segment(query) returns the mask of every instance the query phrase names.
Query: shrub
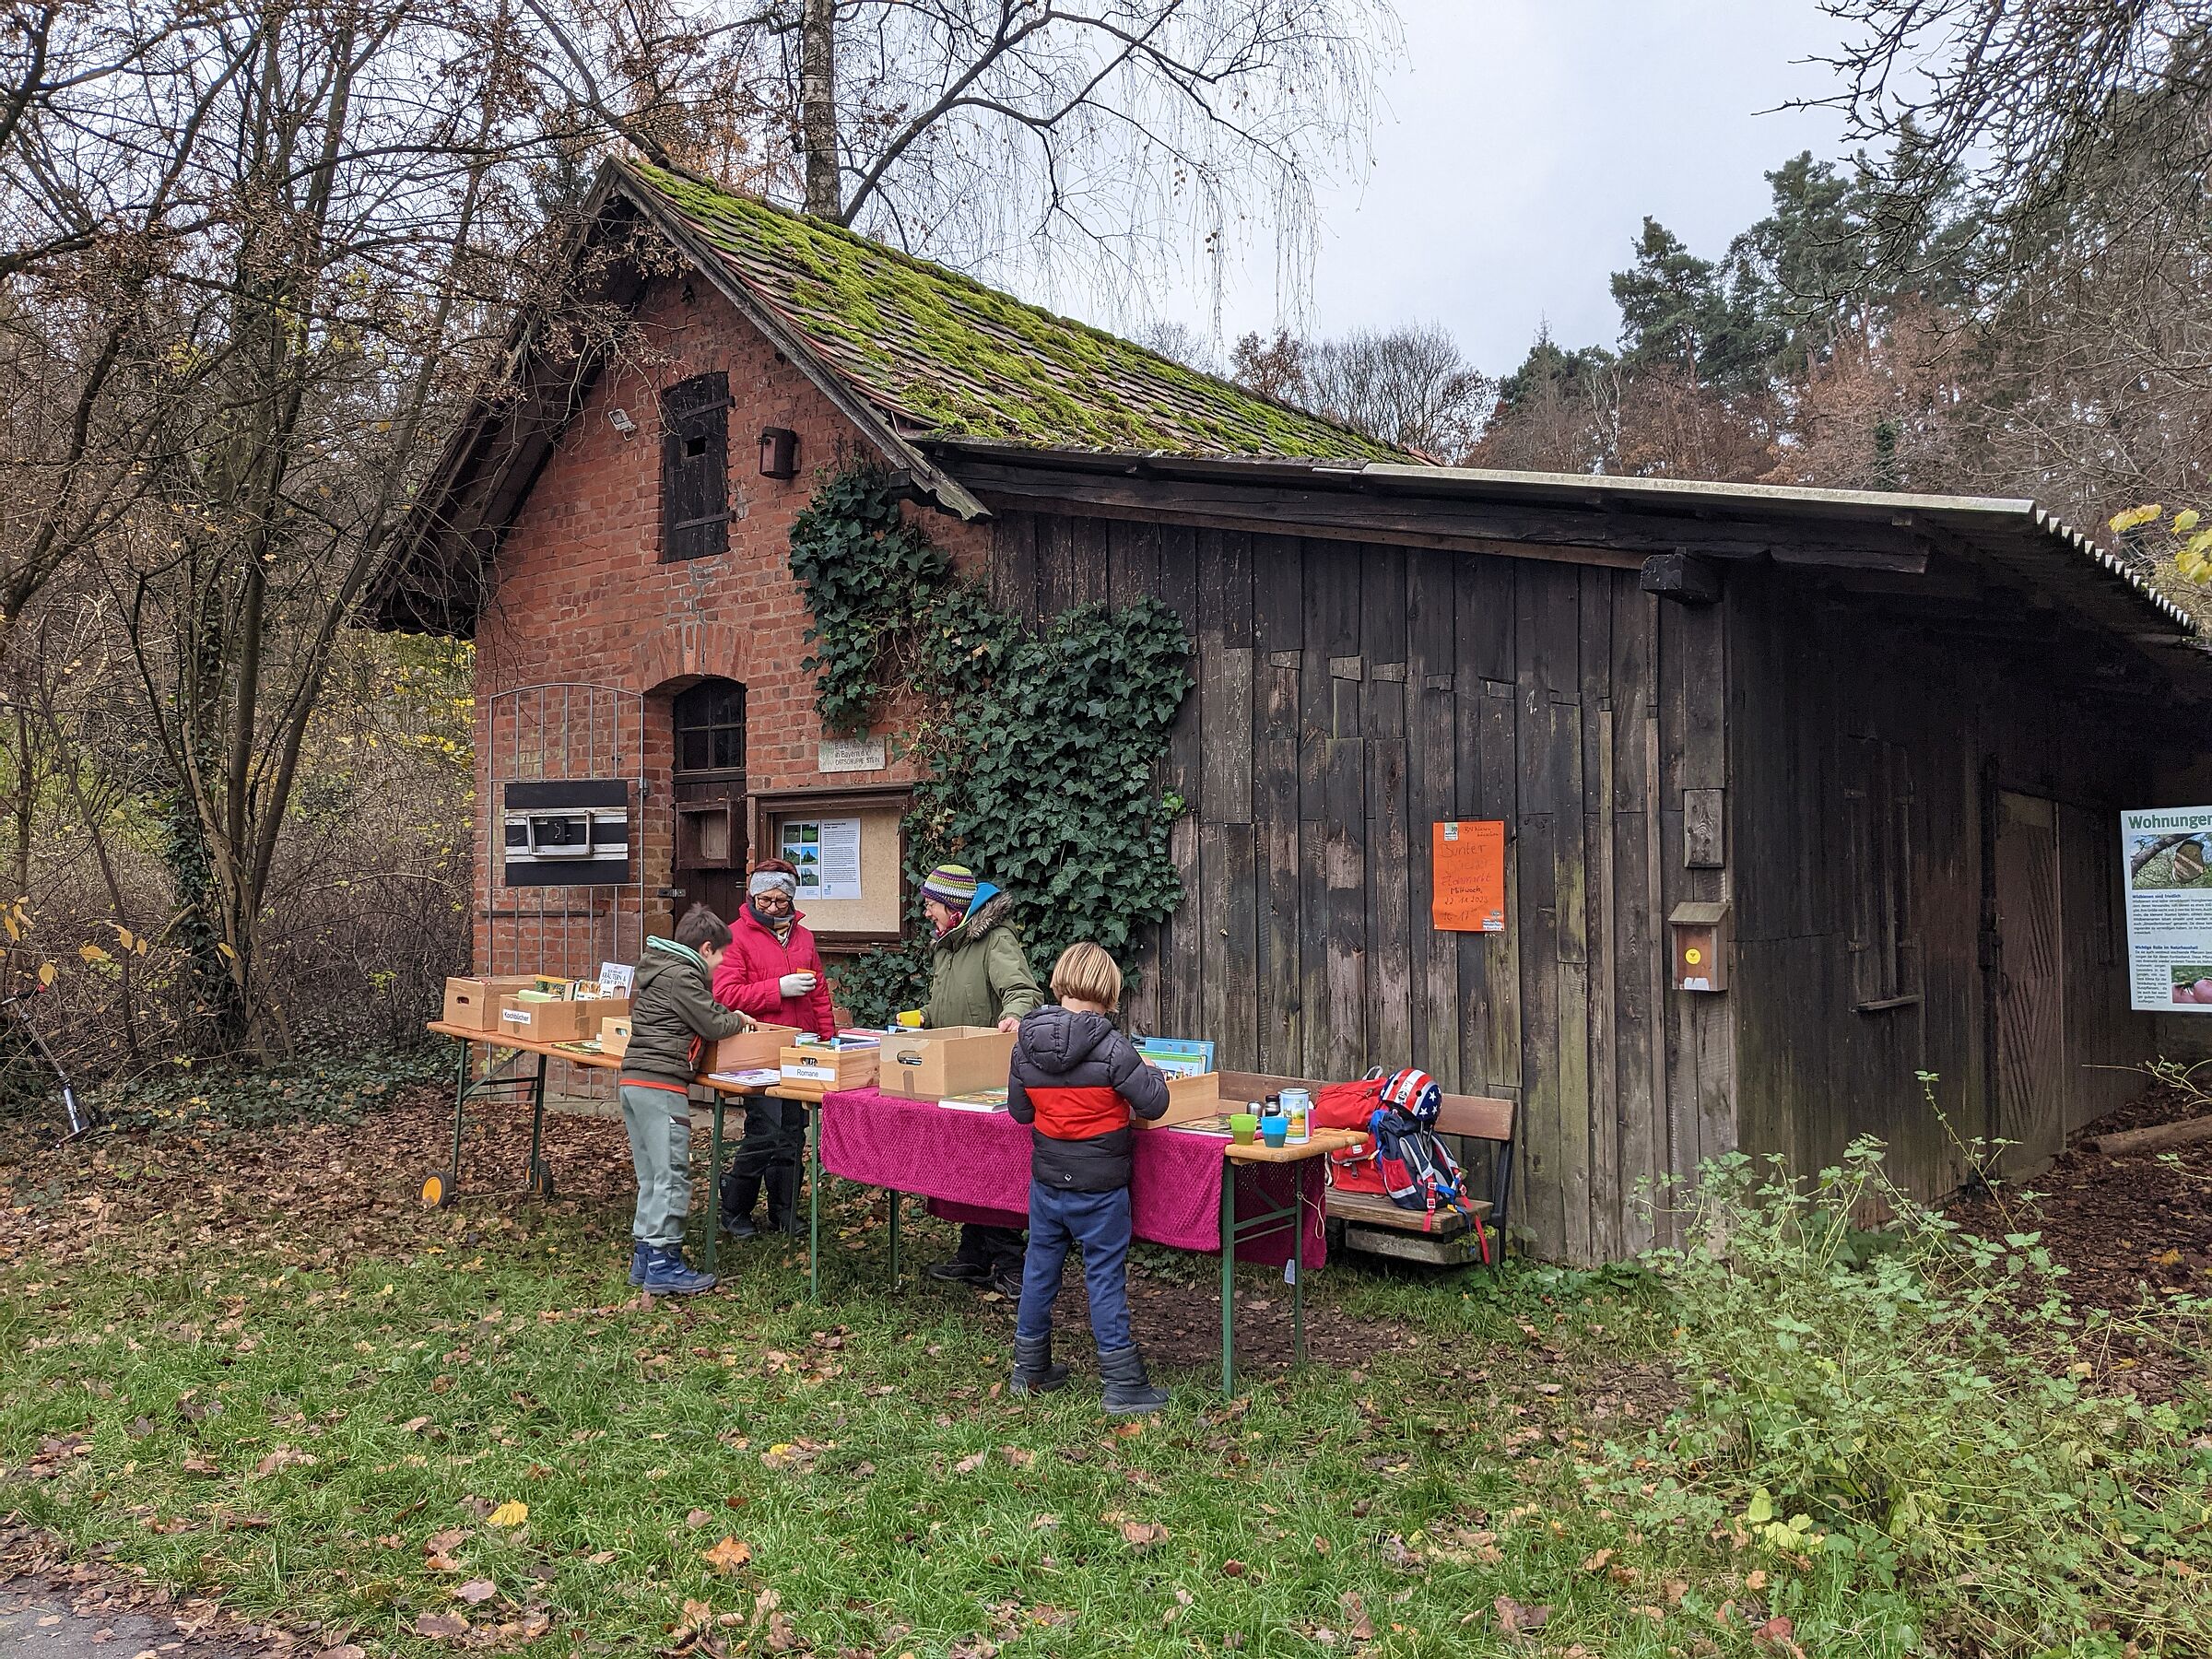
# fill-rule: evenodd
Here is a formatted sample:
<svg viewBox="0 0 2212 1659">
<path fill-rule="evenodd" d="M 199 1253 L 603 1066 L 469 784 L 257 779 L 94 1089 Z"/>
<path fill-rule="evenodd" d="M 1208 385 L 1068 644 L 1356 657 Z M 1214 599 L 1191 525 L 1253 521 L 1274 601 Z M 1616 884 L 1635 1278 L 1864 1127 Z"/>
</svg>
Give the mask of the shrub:
<svg viewBox="0 0 2212 1659">
<path fill-rule="evenodd" d="M 2084 1329 L 2058 1288 L 2061 1272 L 2030 1231 L 1994 1241 L 1968 1236 L 1887 1180 L 1879 1144 L 1863 1139 L 1809 1184 L 1784 1175 L 1778 1160 L 1729 1156 L 1702 1170 L 1684 1249 L 1654 1253 L 1648 1263 L 1671 1300 L 1679 1359 L 1693 1402 L 1641 1448 L 1616 1448 L 1611 1490 L 1653 1522 L 1709 1527 L 1747 1547 L 1792 1558 L 1849 1585 L 1854 1618 L 1887 1618 L 1900 1646 L 1912 1646 L 1916 1606 L 1975 1652 L 2119 1652 L 2130 1639 L 2155 1652 L 2185 1630 L 2204 1631 L 2212 1603 L 2196 1568 L 2212 1491 L 2212 1453 L 2191 1442 L 2206 1409 L 2100 1394 L 2077 1352 Z M 1891 1218 L 1871 1230 L 1861 1220 L 1877 1212 Z M 1801 1621 L 1800 1640 L 1822 1634 Z"/>
</svg>

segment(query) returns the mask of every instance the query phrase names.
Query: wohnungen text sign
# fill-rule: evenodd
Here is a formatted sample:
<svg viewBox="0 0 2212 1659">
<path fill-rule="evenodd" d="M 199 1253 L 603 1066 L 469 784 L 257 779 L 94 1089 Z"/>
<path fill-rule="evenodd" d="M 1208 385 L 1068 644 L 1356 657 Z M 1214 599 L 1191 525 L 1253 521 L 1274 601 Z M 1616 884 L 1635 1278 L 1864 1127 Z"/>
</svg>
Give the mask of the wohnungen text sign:
<svg viewBox="0 0 2212 1659">
<path fill-rule="evenodd" d="M 1500 819 L 1434 823 L 1432 832 L 1432 925 L 1436 930 L 1501 933 L 1505 930 L 1504 824 Z"/>
<path fill-rule="evenodd" d="M 2132 1009 L 2139 1011 L 2212 1012 L 2212 806 L 2125 811 L 2121 815 Z"/>
</svg>

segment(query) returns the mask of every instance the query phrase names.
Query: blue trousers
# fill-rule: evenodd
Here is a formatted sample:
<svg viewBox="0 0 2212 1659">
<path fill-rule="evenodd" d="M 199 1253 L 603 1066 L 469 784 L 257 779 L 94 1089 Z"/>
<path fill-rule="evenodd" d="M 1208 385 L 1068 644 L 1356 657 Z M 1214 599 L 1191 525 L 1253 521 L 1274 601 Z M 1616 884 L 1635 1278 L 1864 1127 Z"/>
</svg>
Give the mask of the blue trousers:
<svg viewBox="0 0 2212 1659">
<path fill-rule="evenodd" d="M 1113 1352 L 1132 1346 L 1126 1288 L 1126 1262 L 1132 1240 L 1132 1200 L 1127 1187 L 1105 1194 L 1074 1193 L 1048 1187 L 1032 1181 L 1030 1200 L 1030 1227 L 1017 1328 L 1017 1335 L 1030 1341 L 1049 1336 L 1066 1256 L 1071 1246 L 1080 1246 L 1093 1335 L 1099 1352 Z"/>
</svg>

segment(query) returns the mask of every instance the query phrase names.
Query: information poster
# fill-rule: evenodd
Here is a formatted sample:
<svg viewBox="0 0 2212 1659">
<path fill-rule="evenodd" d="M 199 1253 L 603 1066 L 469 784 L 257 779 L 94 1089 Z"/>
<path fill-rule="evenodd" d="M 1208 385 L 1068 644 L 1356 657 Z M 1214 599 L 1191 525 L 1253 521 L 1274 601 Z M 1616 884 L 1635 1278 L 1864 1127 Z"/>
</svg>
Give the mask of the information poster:
<svg viewBox="0 0 2212 1659">
<path fill-rule="evenodd" d="M 2212 1013 L 2212 806 L 2128 811 L 2121 814 L 2132 1009 L 2142 1011 Z"/>
<path fill-rule="evenodd" d="M 799 900 L 856 900 L 863 897 L 861 865 L 861 818 L 853 818 L 784 820 L 780 832 L 780 856 L 798 872 Z"/>
<path fill-rule="evenodd" d="M 1504 822 L 1499 819 L 1434 823 L 1432 836 L 1432 925 L 1439 931 L 1502 933 L 1505 929 Z"/>
</svg>

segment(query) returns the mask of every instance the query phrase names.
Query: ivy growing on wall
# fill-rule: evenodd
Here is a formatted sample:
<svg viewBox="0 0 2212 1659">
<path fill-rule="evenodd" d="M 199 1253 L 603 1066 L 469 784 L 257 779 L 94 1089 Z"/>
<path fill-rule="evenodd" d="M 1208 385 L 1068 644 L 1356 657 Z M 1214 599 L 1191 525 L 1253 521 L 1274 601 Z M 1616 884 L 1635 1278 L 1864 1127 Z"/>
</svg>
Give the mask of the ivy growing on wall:
<svg viewBox="0 0 2212 1659">
<path fill-rule="evenodd" d="M 1086 937 L 1106 947 L 1133 976 L 1132 945 L 1144 930 L 1173 914 L 1182 891 L 1169 849 L 1169 830 L 1184 803 L 1155 790 L 1171 722 L 1191 685 L 1183 625 L 1172 610 L 1148 597 L 1126 607 L 1079 606 L 1036 629 L 996 606 L 979 584 L 958 576 L 921 527 L 903 523 L 889 480 L 877 469 L 856 466 L 825 479 L 792 531 L 792 567 L 815 615 L 809 666 L 818 674 L 818 709 L 831 730 L 864 731 L 894 684 L 911 688 L 921 705 L 908 745 L 928 767 L 906 820 L 910 888 L 947 858 L 965 864 L 1009 893 L 1026 947 L 1041 981 L 1065 946 Z M 838 971 L 840 997 L 863 1022 L 877 1023 L 926 997 L 929 957 L 925 924 L 916 913 L 905 946 L 867 954 Z"/>
</svg>

